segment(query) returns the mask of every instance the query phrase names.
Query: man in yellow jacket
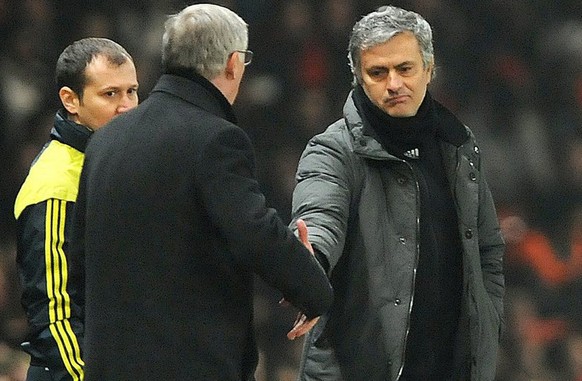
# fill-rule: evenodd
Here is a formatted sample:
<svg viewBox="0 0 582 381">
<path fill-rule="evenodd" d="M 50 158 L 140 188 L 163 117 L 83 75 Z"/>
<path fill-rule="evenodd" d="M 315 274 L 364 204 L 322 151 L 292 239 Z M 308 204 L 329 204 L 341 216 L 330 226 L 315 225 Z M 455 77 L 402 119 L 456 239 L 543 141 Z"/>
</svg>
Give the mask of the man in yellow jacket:
<svg viewBox="0 0 582 381">
<path fill-rule="evenodd" d="M 21 347 L 32 357 L 26 381 L 58 381 L 83 380 L 82 340 L 83 336 L 83 296 L 78 294 L 68 275 L 68 257 L 74 208 L 78 190 L 79 177 L 83 164 L 85 147 L 91 134 L 119 114 L 127 111 L 138 105 L 138 82 L 133 59 L 123 47 L 113 41 L 102 38 L 85 38 L 70 45 L 61 53 L 56 66 L 56 80 L 63 108 L 57 112 L 49 140 L 35 159 L 16 199 L 14 212 L 17 220 L 17 264 L 23 291 L 21 301 L 29 322 L 29 336 Z"/>
</svg>

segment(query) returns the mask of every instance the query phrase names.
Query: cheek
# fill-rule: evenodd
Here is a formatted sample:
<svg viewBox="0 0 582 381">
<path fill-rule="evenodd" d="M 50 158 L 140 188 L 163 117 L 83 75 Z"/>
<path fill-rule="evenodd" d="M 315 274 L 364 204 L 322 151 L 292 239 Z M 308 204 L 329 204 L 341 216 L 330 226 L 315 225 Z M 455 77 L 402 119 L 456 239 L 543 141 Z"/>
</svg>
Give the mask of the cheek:
<svg viewBox="0 0 582 381">
<path fill-rule="evenodd" d="M 417 87 L 423 89 L 427 87 L 430 84 L 431 78 L 430 72 L 424 72 L 422 76 L 418 79 Z"/>
<path fill-rule="evenodd" d="M 418 78 L 415 80 L 409 81 L 406 83 L 406 87 L 414 94 L 413 97 L 416 98 L 424 98 L 424 93 L 425 93 L 428 86 L 428 78 L 423 76 L 424 77 Z"/>
<path fill-rule="evenodd" d="M 109 121 L 116 113 L 117 106 L 106 102 L 102 102 L 100 103 L 95 103 L 91 108 L 87 110 L 86 117 L 87 119 L 91 119 L 94 123 L 103 124 Z"/>
<path fill-rule="evenodd" d="M 383 83 L 375 82 L 371 82 L 373 83 L 364 83 L 363 86 L 364 89 L 369 98 L 376 101 L 381 100 L 385 92 L 386 87 L 385 87 Z"/>
</svg>

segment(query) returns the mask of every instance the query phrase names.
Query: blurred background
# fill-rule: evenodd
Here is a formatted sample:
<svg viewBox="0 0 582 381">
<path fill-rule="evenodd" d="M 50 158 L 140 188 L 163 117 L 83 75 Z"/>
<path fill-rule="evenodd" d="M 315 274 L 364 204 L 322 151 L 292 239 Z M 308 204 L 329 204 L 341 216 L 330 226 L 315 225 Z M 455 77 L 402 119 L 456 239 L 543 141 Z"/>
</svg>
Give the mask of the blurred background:
<svg viewBox="0 0 582 381">
<path fill-rule="evenodd" d="M 505 262 L 507 288 L 506 309 L 506 332 L 502 341 L 497 381 L 582 381 L 582 1 L 576 0 L 409 0 L 390 3 L 421 13 L 433 27 L 437 73 L 429 91 L 474 131 L 481 146 L 488 180 L 493 192 L 508 247 Z M 23 381 L 28 359 L 17 348 L 26 333 L 26 324 L 19 302 L 19 288 L 15 268 L 15 224 L 12 210 L 14 199 L 31 162 L 48 137 L 54 114 L 59 106 L 53 74 L 57 56 L 71 41 L 88 36 L 108 37 L 120 43 L 133 55 L 138 71 L 141 101 L 147 97 L 160 72 L 160 47 L 165 15 L 175 13 L 194 1 L 150 0 L 0 0 L 0 381 Z M 348 38 L 353 24 L 363 15 L 386 3 L 368 0 L 233 0 L 216 2 L 238 12 L 250 26 L 250 49 L 256 53 L 247 71 L 235 108 L 241 124 L 255 143 L 260 181 L 269 203 L 288 223 L 296 163 L 308 139 L 339 118 L 352 80 L 346 57 Z M 303 340 L 288 342 L 284 334 L 291 328 L 297 311 L 277 305 L 280 295 L 257 279 L 256 324 L 261 356 L 256 381 L 295 380 Z"/>
</svg>

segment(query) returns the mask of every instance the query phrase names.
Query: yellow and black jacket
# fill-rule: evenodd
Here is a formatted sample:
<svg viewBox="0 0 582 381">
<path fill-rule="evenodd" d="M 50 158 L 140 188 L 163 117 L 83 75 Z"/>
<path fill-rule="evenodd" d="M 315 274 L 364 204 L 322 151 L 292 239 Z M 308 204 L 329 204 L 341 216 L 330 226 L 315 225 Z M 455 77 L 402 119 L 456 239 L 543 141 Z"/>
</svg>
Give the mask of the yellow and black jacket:
<svg viewBox="0 0 582 381">
<path fill-rule="evenodd" d="M 79 178 L 84 159 L 84 150 L 92 131 L 67 119 L 64 111 L 58 111 L 49 140 L 35 159 L 16 199 L 14 211 L 18 226 L 17 249 L 17 264 L 23 291 L 21 301 L 26 313 L 30 327 L 29 339 L 21 346 L 31 356 L 31 365 L 43 366 L 50 369 L 53 380 L 84 380 L 81 352 L 83 334 L 82 299 L 69 278 L 69 267 L 67 255 L 69 249 L 75 200 L 77 196 Z"/>
</svg>

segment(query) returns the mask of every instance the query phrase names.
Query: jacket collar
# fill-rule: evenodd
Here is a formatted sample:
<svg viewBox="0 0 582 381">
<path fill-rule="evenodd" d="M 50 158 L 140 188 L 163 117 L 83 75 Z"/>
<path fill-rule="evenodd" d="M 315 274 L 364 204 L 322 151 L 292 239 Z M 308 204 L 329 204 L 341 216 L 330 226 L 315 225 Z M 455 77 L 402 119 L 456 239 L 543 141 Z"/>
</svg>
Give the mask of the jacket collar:
<svg viewBox="0 0 582 381">
<path fill-rule="evenodd" d="M 85 126 L 76 123 L 68 119 L 66 111 L 63 108 L 56 113 L 53 127 L 50 133 L 50 138 L 68 145 L 84 153 L 88 141 L 93 132 L 92 130 Z"/>
<path fill-rule="evenodd" d="M 354 151 L 363 156 L 381 159 L 397 159 L 396 157 L 385 151 L 374 134 L 372 127 L 367 124 L 360 115 L 355 105 L 352 97 L 353 90 L 349 94 L 344 106 L 344 116 L 347 126 L 353 137 L 354 143 Z M 435 100 L 435 111 L 439 125 L 437 127 L 437 137 L 444 142 L 459 147 L 469 139 L 469 134 L 467 128 L 460 122 L 456 116 L 441 104 Z"/>
<path fill-rule="evenodd" d="M 196 105 L 211 113 L 229 121 L 234 124 L 237 124 L 237 119 L 231 105 L 217 87 L 205 78 L 191 71 L 175 69 L 167 73 L 162 75 L 156 84 L 151 93 L 160 92 L 168 93 L 178 97 L 189 103 Z"/>
</svg>

